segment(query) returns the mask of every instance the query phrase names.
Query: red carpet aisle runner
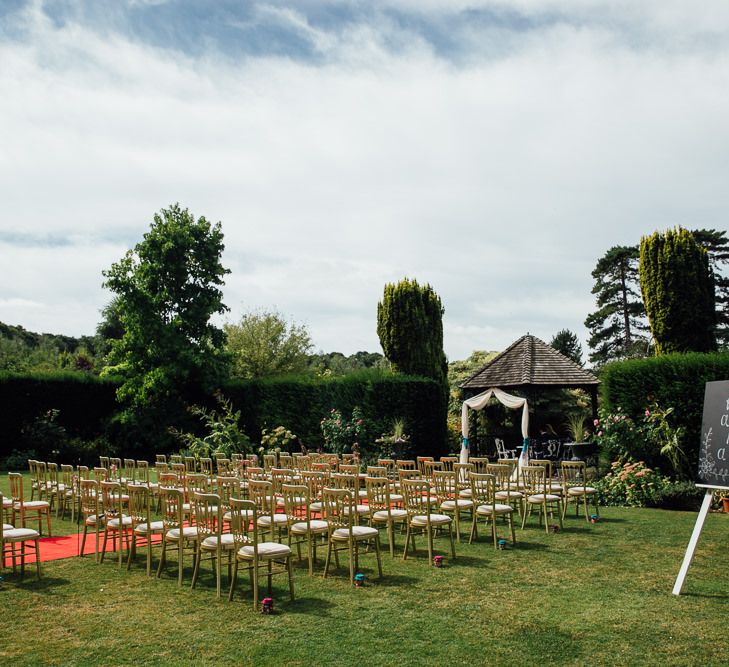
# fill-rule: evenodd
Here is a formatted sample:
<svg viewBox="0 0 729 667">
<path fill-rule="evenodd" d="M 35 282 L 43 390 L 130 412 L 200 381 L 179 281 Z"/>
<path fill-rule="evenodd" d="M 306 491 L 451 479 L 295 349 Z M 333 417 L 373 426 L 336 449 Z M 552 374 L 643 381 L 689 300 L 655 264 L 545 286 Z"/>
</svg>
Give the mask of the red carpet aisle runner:
<svg viewBox="0 0 729 667">
<path fill-rule="evenodd" d="M 45 562 L 78 556 L 82 540 L 82 534 L 73 534 L 60 537 L 42 537 L 39 541 L 39 546 L 41 562 Z M 91 532 L 87 536 L 83 554 L 93 556 L 95 552 L 95 533 Z M 35 562 L 35 556 L 30 549 L 26 549 L 26 564 Z M 113 542 L 110 537 L 107 543 L 106 554 L 113 553 Z M 103 546 L 103 533 L 99 540 L 99 553 Z M 138 547 L 137 553 L 143 553 L 147 545 Z M 162 536 L 154 536 L 153 543 L 158 543 Z M 11 563 L 9 556 L 6 560 L 6 567 Z M 126 550 L 125 550 L 124 558 L 126 562 Z"/>
</svg>

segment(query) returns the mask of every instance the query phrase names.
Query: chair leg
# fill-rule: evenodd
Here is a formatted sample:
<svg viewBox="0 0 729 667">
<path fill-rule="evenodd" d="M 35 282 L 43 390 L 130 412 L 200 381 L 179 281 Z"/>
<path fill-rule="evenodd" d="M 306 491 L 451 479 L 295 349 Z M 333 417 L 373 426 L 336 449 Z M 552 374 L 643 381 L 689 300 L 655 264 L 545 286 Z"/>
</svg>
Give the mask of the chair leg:
<svg viewBox="0 0 729 667">
<path fill-rule="evenodd" d="M 456 558 L 455 544 L 454 542 L 452 530 L 452 526 L 449 523 L 449 531 L 450 543 L 451 547 L 452 559 L 455 560 Z"/>
<path fill-rule="evenodd" d="M 236 558 L 233 568 L 233 572 L 230 578 L 230 584 L 228 598 L 229 603 L 232 599 L 236 585 L 237 581 L 238 567 L 238 559 Z"/>
<path fill-rule="evenodd" d="M 380 546 L 379 533 L 375 538 L 375 546 L 377 559 L 379 578 L 382 579 L 383 575 L 382 569 L 381 558 Z"/>
<path fill-rule="evenodd" d="M 39 540 L 37 537 L 34 541 L 35 545 L 36 565 L 37 574 L 37 578 L 40 579 L 41 577 L 40 561 Z"/>
<path fill-rule="evenodd" d="M 251 572 L 252 576 L 253 602 L 253 608 L 256 612 L 258 608 L 258 565 L 257 561 L 252 561 L 252 568 Z"/>
<path fill-rule="evenodd" d="M 410 524 L 408 521 L 406 536 L 405 545 L 403 555 L 403 560 L 407 560 L 407 557 L 410 544 L 411 529 Z"/>
<path fill-rule="evenodd" d="M 290 555 L 287 559 L 287 565 L 289 582 L 290 596 L 291 601 L 295 600 L 294 586 L 293 575 L 293 567 Z"/>
</svg>

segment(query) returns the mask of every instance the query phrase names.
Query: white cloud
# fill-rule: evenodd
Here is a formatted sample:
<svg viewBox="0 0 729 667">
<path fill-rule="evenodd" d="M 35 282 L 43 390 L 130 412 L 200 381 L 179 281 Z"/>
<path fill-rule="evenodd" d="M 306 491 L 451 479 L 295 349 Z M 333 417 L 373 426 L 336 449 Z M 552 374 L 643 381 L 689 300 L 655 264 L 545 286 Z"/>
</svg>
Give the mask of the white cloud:
<svg viewBox="0 0 729 667">
<path fill-rule="evenodd" d="M 607 21 L 594 2 L 581 10 L 562 2 L 522 2 L 510 4 L 529 16 L 553 11 L 574 18 L 509 36 L 519 47 L 494 58 L 475 55 L 463 66 L 441 59 L 421 37 L 391 52 L 382 36 L 397 30 L 388 20 L 350 27 L 338 38 L 311 26 L 300 12 L 276 6 L 269 10 L 313 39 L 328 60 L 316 66 L 283 58 L 262 57 L 233 62 L 210 51 L 200 59 L 146 46 L 117 34 L 102 34 L 73 23 L 56 28 L 37 12 L 29 14 L 28 37 L 0 44 L 0 171 L 1 231 L 75 236 L 70 247 L 37 248 L 2 245 L 0 320 L 38 330 L 90 334 L 109 295 L 101 290 L 101 271 L 123 254 L 125 245 L 102 239 L 140 239 L 156 210 L 178 200 L 196 214 L 223 221 L 230 275 L 225 295 L 235 320 L 245 308 L 272 305 L 311 327 L 317 347 L 330 351 L 376 350 L 375 313 L 384 283 L 408 275 L 433 284 L 444 301 L 446 346 L 450 358 L 464 358 L 474 349 L 501 349 L 528 330 L 546 339 L 565 326 L 585 337 L 582 321 L 592 307 L 590 270 L 611 245 L 636 243 L 641 234 L 674 225 L 725 227 L 729 101 L 727 43 L 695 42 L 701 31 L 724 34 L 729 20 L 718 8 L 715 24 L 683 11 L 681 3 L 611 5 L 617 25 L 636 19 L 636 31 L 654 36 L 640 48 Z M 447 11 L 443 2 L 429 2 L 416 11 Z M 663 48 L 672 35 L 674 48 Z"/>
</svg>

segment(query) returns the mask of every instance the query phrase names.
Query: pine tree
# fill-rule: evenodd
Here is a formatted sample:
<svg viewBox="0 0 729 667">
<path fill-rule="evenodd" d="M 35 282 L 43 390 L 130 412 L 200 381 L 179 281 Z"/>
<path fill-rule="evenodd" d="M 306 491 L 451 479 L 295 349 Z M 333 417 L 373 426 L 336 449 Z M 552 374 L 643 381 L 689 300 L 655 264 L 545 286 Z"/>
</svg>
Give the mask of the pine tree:
<svg viewBox="0 0 729 667">
<path fill-rule="evenodd" d="M 579 365 L 583 367 L 582 353 L 582 349 L 576 334 L 568 329 L 562 329 L 551 339 L 550 346 Z"/>
<path fill-rule="evenodd" d="M 715 311 L 713 278 L 706 249 L 701 246 L 690 232 L 680 227 L 661 234 L 657 232 L 641 239 L 639 272 L 641 289 L 655 344 L 656 354 L 693 351 L 705 352 L 716 350 L 715 331 Z"/>
<path fill-rule="evenodd" d="M 588 315 L 584 323 L 590 332 L 588 344 L 591 350 L 589 361 L 594 364 L 601 365 L 611 360 L 644 355 L 649 343 L 646 335 L 645 310 L 640 296 L 638 280 L 638 248 L 634 246 L 618 246 L 610 248 L 598 262 L 592 273 L 595 283 L 591 293 L 596 295 L 598 310 Z"/>
</svg>

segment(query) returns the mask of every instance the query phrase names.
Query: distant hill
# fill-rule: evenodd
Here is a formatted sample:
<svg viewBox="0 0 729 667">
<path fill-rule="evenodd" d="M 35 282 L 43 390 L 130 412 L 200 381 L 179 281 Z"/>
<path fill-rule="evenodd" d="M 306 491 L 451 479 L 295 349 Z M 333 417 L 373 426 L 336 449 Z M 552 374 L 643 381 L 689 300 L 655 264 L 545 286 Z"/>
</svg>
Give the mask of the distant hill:
<svg viewBox="0 0 729 667">
<path fill-rule="evenodd" d="M 94 353 L 99 341 L 96 336 L 83 336 L 78 338 L 61 334 L 41 333 L 37 333 L 26 330 L 24 327 L 16 325 L 10 325 L 0 322 L 0 337 L 21 342 L 31 348 L 37 348 L 45 345 L 56 348 L 60 352 L 74 353 L 81 347 L 85 348 L 90 352 Z"/>
</svg>

